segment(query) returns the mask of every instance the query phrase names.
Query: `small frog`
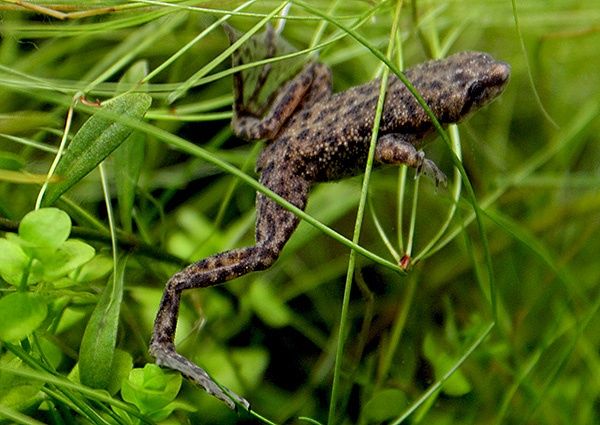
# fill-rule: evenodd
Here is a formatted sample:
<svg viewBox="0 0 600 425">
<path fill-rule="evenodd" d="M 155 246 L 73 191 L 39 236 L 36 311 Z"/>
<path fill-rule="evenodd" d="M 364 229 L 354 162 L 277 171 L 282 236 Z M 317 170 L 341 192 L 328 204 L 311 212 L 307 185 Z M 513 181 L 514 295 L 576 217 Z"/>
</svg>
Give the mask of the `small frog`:
<svg viewBox="0 0 600 425">
<path fill-rule="evenodd" d="M 262 117 L 249 112 L 244 99 L 244 83 L 241 73 L 234 74 L 235 96 L 232 127 L 238 137 L 249 140 L 266 139 L 266 144 L 257 161 L 261 183 L 299 208 L 305 209 L 310 189 L 316 183 L 336 180 L 360 174 L 365 168 L 378 98 L 380 79 L 333 95 L 331 70 L 323 63 L 312 61 L 306 64 L 297 75 L 281 87 Z M 298 217 L 259 192 L 257 196 L 256 242 L 254 246 L 234 249 L 200 260 L 172 276 L 166 286 L 155 322 L 150 351 L 157 359 L 157 363 L 179 371 L 234 409 L 236 403 L 248 408 L 248 401 L 215 383 L 204 370 L 176 352 L 174 342 L 181 292 L 188 289 L 214 286 L 254 271 L 266 269 L 274 263 L 299 222 Z M 458 122 L 498 97 L 507 85 L 511 66 L 480 52 L 461 52 L 440 60 L 429 61 L 407 70 L 406 75 L 443 125 Z M 434 130 L 431 120 L 413 96 L 396 76 L 392 75 L 389 79 L 375 154 L 376 164 L 408 165 L 432 177 L 437 184 L 445 184 L 445 176 L 418 148 Z M 263 39 L 276 44 L 278 38 L 270 26 Z M 232 44 L 239 34 L 227 25 L 225 29 Z M 264 80 L 270 68 L 265 66 L 258 82 Z M 234 56 L 234 65 L 240 64 L 240 56 Z M 274 48 L 267 47 L 266 51 L 275 52 Z"/>
</svg>

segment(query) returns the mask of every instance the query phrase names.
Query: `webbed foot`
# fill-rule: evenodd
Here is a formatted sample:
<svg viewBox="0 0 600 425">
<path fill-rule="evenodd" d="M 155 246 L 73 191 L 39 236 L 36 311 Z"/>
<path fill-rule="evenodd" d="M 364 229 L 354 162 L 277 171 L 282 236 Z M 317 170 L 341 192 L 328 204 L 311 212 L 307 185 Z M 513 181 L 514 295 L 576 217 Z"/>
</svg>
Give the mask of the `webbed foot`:
<svg viewBox="0 0 600 425">
<path fill-rule="evenodd" d="M 184 357 L 175 351 L 153 341 L 150 348 L 150 352 L 156 359 L 158 365 L 179 371 L 186 377 L 202 388 L 211 395 L 222 401 L 232 410 L 237 410 L 237 405 L 242 406 L 245 410 L 250 410 L 250 405 L 247 400 L 228 389 L 219 385 L 209 376 L 207 372 Z"/>
<path fill-rule="evenodd" d="M 421 173 L 433 179 L 436 185 L 436 186 L 447 187 L 447 179 L 446 175 L 442 172 L 432 160 L 425 158 L 423 151 L 419 151 L 419 155 L 422 161 L 420 165 L 417 166 L 417 173 Z"/>
</svg>

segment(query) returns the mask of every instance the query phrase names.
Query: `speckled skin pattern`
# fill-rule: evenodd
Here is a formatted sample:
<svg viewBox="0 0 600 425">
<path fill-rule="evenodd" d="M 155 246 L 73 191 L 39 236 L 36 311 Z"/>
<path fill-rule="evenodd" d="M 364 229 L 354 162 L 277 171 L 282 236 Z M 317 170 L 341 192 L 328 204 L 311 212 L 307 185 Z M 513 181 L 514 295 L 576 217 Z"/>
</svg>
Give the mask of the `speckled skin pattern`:
<svg viewBox="0 0 600 425">
<path fill-rule="evenodd" d="M 240 102 L 243 84 L 239 74 L 234 76 L 234 89 L 236 97 L 232 126 L 237 136 L 249 140 L 266 139 L 266 145 L 257 162 L 261 183 L 299 208 L 305 208 L 310 189 L 314 182 L 331 181 L 363 173 L 366 162 L 379 92 L 379 80 L 355 87 L 340 93 L 332 94 L 330 69 L 322 63 L 311 62 L 280 90 L 264 117 L 246 115 Z M 150 349 L 159 364 L 178 370 L 233 409 L 236 403 L 248 408 L 248 401 L 215 384 L 206 372 L 176 352 L 174 342 L 181 292 L 186 289 L 210 287 L 258 270 L 263 270 L 272 265 L 299 222 L 296 216 L 262 194 L 257 194 L 256 245 L 223 252 L 194 263 L 171 277 L 166 286 L 155 323 Z M 425 100 L 442 124 L 456 123 L 496 98 L 506 86 L 510 73 L 510 67 L 485 53 L 463 52 L 438 61 L 430 61 L 407 70 L 405 74 Z M 376 164 L 404 164 L 428 174 L 438 183 L 444 183 L 445 175 L 416 148 L 434 129 L 429 117 L 399 79 L 393 75 L 389 80 L 375 156 Z M 233 33 L 226 29 L 232 39 Z"/>
</svg>

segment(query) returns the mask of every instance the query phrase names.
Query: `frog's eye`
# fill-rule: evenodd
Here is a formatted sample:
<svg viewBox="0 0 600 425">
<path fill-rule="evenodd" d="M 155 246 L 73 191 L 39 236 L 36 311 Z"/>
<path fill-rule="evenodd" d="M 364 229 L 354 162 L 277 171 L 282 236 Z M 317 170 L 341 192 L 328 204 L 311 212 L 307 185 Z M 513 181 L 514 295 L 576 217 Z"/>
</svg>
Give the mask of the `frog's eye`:
<svg viewBox="0 0 600 425">
<path fill-rule="evenodd" d="M 485 86 L 481 83 L 477 81 L 470 85 L 468 89 L 468 96 L 471 100 L 476 101 L 480 99 L 483 95 L 485 91 Z"/>
</svg>

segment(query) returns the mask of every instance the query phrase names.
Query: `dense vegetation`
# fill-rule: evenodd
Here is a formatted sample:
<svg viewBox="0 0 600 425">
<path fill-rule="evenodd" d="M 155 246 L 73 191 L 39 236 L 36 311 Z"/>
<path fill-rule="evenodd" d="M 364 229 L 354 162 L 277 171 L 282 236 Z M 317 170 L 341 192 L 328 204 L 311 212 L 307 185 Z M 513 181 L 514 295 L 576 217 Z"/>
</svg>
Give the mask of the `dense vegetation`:
<svg viewBox="0 0 600 425">
<path fill-rule="evenodd" d="M 600 269 L 596 255 L 600 250 L 600 89 L 600 6 L 594 1 L 557 0 L 507 1 L 294 1 L 288 11 L 279 1 L 68 1 L 0 2 L 0 423 L 256 423 L 261 415 L 275 423 L 490 423 L 588 424 L 600 422 Z M 457 128 L 448 128 L 449 144 L 439 140 L 424 148 L 450 178 L 449 188 L 436 188 L 429 179 L 414 179 L 412 170 L 389 168 L 373 171 L 366 186 L 362 177 L 316 186 L 299 227 L 272 269 L 246 276 L 221 287 L 185 293 L 177 335 L 177 348 L 210 372 L 216 380 L 250 399 L 254 413 L 232 411 L 174 373 L 155 367 L 147 345 L 165 281 L 188 262 L 253 242 L 256 177 L 252 167 L 262 144 L 242 142 L 231 135 L 231 68 L 226 37 L 216 21 L 222 18 L 243 31 L 261 32 L 267 20 L 278 26 L 286 13 L 284 37 L 307 55 L 318 50 L 320 60 L 332 66 L 336 91 L 382 76 L 384 58 L 398 68 L 462 50 L 484 50 L 512 64 L 510 87 L 499 100 Z M 462 157 L 463 176 L 453 167 L 452 152 Z"/>
</svg>

